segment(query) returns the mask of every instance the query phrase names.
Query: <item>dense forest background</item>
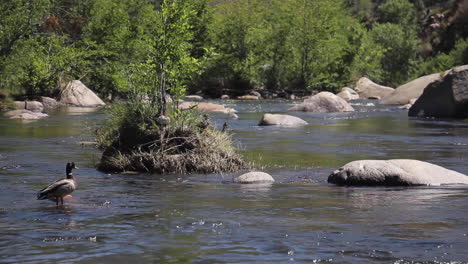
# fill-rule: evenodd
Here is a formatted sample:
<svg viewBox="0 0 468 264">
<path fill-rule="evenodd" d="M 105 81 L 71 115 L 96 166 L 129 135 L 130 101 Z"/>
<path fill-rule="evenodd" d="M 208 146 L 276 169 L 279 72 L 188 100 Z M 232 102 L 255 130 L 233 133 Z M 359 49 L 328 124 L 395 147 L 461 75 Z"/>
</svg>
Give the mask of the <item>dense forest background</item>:
<svg viewBox="0 0 468 264">
<path fill-rule="evenodd" d="M 1 0 L 0 8 L 0 94 L 16 96 L 56 95 L 63 84 L 70 80 L 79 79 L 94 91 L 107 98 L 125 97 L 137 87 L 151 86 L 158 77 L 167 87 L 178 86 L 172 91 L 181 93 L 202 91 L 205 95 L 240 94 L 255 88 L 276 93 L 292 93 L 314 90 L 336 91 L 364 76 L 378 83 L 395 87 L 407 81 L 423 75 L 446 70 L 456 65 L 468 64 L 468 0 L 219 0 L 165 0 L 166 9 L 160 0 Z"/>
</svg>

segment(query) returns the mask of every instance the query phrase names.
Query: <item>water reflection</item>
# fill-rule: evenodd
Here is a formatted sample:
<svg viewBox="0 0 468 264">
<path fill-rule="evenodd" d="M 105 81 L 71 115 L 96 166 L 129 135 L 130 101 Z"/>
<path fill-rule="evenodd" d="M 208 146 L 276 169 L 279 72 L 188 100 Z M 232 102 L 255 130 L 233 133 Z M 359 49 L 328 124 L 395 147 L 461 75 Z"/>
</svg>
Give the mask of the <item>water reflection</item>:
<svg viewBox="0 0 468 264">
<path fill-rule="evenodd" d="M 239 187 L 242 191 L 255 192 L 268 192 L 270 191 L 273 184 L 274 183 L 254 183 L 250 184 L 240 184 L 238 185 Z"/>
</svg>

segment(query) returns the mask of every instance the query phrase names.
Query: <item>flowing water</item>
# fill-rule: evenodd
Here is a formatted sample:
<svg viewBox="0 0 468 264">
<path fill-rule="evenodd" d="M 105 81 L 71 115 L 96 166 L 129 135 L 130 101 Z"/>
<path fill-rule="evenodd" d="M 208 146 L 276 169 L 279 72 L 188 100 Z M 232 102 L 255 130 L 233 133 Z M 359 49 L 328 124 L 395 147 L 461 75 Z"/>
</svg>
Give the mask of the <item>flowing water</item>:
<svg viewBox="0 0 468 264">
<path fill-rule="evenodd" d="M 237 174 L 177 175 L 164 176 L 144 174 L 131 175 L 105 174 L 95 170 L 94 166 L 101 156 L 93 147 L 80 146 L 78 142 L 92 140 L 92 129 L 106 118 L 102 111 L 86 112 L 75 109 L 53 112 L 49 118 L 33 122 L 15 121 L 0 117 L 0 263 L 292 263 L 468 263 L 468 186 L 452 186 L 400 188 L 339 187 L 327 184 L 327 176 L 334 170 L 352 160 L 373 159 L 412 158 L 430 162 L 468 174 L 468 122 L 448 120 L 425 120 L 409 119 L 406 112 L 365 100 L 355 104 L 356 112 L 341 114 L 287 113 L 303 118 L 311 124 L 301 128 L 261 127 L 256 125 L 263 112 L 286 113 L 292 101 L 228 102 L 223 103 L 238 110 L 239 120 L 227 120 L 221 113 L 211 116 L 219 128 L 226 119 L 236 142 L 242 147 L 244 156 L 277 179 L 274 184 L 265 186 L 226 184 Z M 73 160 L 81 169 L 74 171 L 79 184 L 72 200 L 57 208 L 53 202 L 36 200 L 36 192 L 47 184 L 64 176 L 65 163 Z"/>
</svg>

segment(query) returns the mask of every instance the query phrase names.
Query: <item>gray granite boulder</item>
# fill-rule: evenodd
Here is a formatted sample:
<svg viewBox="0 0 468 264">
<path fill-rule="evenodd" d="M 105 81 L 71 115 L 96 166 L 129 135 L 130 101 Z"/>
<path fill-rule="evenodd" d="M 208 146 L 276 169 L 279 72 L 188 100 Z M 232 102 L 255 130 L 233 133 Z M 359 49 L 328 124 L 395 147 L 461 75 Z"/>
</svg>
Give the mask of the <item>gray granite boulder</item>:
<svg viewBox="0 0 468 264">
<path fill-rule="evenodd" d="M 429 185 L 464 184 L 468 184 L 468 176 L 433 164 L 417 160 L 401 159 L 396 159 L 392 160 L 360 160 L 351 162 L 346 164 L 342 167 L 332 173 L 328 178 L 328 182 L 339 185 L 358 186 L 406 186 Z"/>
<path fill-rule="evenodd" d="M 39 100 L 42 103 L 45 110 L 53 109 L 59 106 L 59 104 L 55 99 L 48 97 L 40 97 Z"/>
<path fill-rule="evenodd" d="M 323 112 L 327 113 L 336 112 L 353 112 L 354 108 L 348 103 L 343 99 L 337 96 L 330 92 L 321 92 L 306 99 L 305 99 L 303 103 L 296 105 L 290 108 L 289 111 L 296 111 L 319 112 Z"/>
<path fill-rule="evenodd" d="M 420 97 L 427 85 L 430 83 L 441 78 L 441 74 L 439 73 L 423 76 L 409 82 L 398 87 L 389 95 L 382 98 L 379 103 L 387 105 L 404 105 L 409 104 L 411 99 Z"/>
<path fill-rule="evenodd" d="M 463 65 L 465 66 L 456 67 L 449 71 L 440 79 L 433 82 L 428 85 L 422 94 L 409 110 L 408 116 L 445 118 L 464 118 L 468 117 L 468 65 Z"/>
<path fill-rule="evenodd" d="M 37 112 L 33 112 L 25 109 L 21 109 L 19 110 L 15 110 L 9 111 L 4 114 L 5 116 L 11 118 L 9 119 L 28 120 L 38 120 L 43 118 L 48 117 L 48 115 L 44 113 Z"/>
<path fill-rule="evenodd" d="M 391 94 L 395 89 L 390 87 L 380 85 L 373 82 L 367 78 L 363 77 L 357 81 L 355 89 L 361 99 L 372 99 L 383 98 Z"/>
<path fill-rule="evenodd" d="M 303 126 L 308 124 L 307 122 L 300 118 L 293 116 L 290 115 L 274 114 L 265 113 L 259 123 L 259 125 L 268 126 L 268 125 L 289 126 Z"/>
<path fill-rule="evenodd" d="M 252 172 L 246 173 L 241 175 L 237 177 L 232 180 L 236 183 L 246 184 L 259 183 L 270 183 L 274 182 L 274 180 L 272 176 L 268 174 L 263 172 L 254 171 Z"/>
<path fill-rule="evenodd" d="M 82 82 L 78 80 L 70 81 L 62 91 L 60 95 L 60 103 L 68 105 L 76 106 L 81 107 L 95 107 L 104 106 L 105 104 L 94 92 L 85 86 Z"/>
<path fill-rule="evenodd" d="M 337 94 L 336 95 L 342 98 L 347 101 L 354 100 L 358 100 L 359 98 L 359 94 L 354 90 L 348 87 L 343 87 L 340 92 Z"/>
<path fill-rule="evenodd" d="M 23 109 L 28 110 L 32 112 L 42 112 L 44 109 L 44 107 L 42 103 L 37 101 L 14 101 L 15 104 L 18 109 Z"/>
</svg>

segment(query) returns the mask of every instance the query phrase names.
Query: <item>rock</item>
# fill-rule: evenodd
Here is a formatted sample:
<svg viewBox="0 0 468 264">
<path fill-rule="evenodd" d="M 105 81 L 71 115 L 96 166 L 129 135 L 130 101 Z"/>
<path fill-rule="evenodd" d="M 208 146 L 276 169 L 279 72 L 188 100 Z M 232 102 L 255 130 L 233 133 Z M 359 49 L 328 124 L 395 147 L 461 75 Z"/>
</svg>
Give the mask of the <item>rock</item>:
<svg viewBox="0 0 468 264">
<path fill-rule="evenodd" d="M 410 109 L 413 104 L 414 104 L 417 99 L 415 98 L 413 98 L 409 100 L 409 103 L 402 106 L 397 107 L 397 109 L 406 109 L 406 110 Z"/>
<path fill-rule="evenodd" d="M 262 98 L 261 94 L 259 92 L 255 91 L 250 91 L 249 94 L 250 95 L 256 96 L 258 99 Z"/>
<path fill-rule="evenodd" d="M 258 97 L 254 95 L 245 95 L 241 96 L 238 96 L 237 99 L 242 100 L 259 100 L 259 97 Z"/>
<path fill-rule="evenodd" d="M 165 95 L 166 103 L 173 103 L 173 101 L 172 97 L 168 94 Z"/>
<path fill-rule="evenodd" d="M 308 123 L 300 118 L 293 116 L 289 115 L 273 114 L 265 113 L 259 123 L 259 125 L 263 125 L 265 126 L 269 125 L 290 126 L 300 126 L 307 125 Z"/>
<path fill-rule="evenodd" d="M 43 105 L 45 110 L 53 109 L 59 106 L 59 104 L 55 99 L 48 97 L 43 97 L 43 96 L 39 98 L 39 100 Z"/>
<path fill-rule="evenodd" d="M 427 86 L 423 93 L 409 110 L 408 116 L 410 116 L 444 118 L 464 118 L 468 117 L 468 65 L 463 65 L 465 66 L 456 67 L 449 71 L 442 78 L 431 83 Z"/>
<path fill-rule="evenodd" d="M 407 104 L 403 105 L 396 108 L 399 109 L 407 110 L 411 108 L 412 104 Z"/>
<path fill-rule="evenodd" d="M 159 126 L 165 126 L 169 124 L 171 120 L 169 116 L 161 115 L 160 116 L 156 118 L 156 121 Z"/>
<path fill-rule="evenodd" d="M 98 142 L 92 141 L 80 141 L 76 143 L 84 147 L 85 146 L 97 146 L 99 145 Z"/>
<path fill-rule="evenodd" d="M 380 98 L 384 98 L 384 97 L 389 95 L 390 94 L 394 91 L 394 88 L 389 87 L 376 84 L 367 78 L 363 77 L 357 81 L 355 89 L 361 99 Z"/>
<path fill-rule="evenodd" d="M 82 82 L 78 80 L 70 81 L 62 91 L 60 95 L 60 103 L 74 106 L 83 107 L 95 107 L 104 106 L 105 104 L 94 92 L 85 86 Z"/>
<path fill-rule="evenodd" d="M 230 111 L 227 113 L 230 119 L 238 119 L 239 117 L 234 111 Z"/>
<path fill-rule="evenodd" d="M 236 183 L 246 184 L 255 183 L 269 183 L 274 182 L 274 180 L 272 176 L 266 173 L 262 172 L 255 171 L 253 172 L 249 172 L 235 178 L 234 181 Z"/>
<path fill-rule="evenodd" d="M 17 110 L 9 111 L 4 114 L 5 116 L 10 118 L 11 119 L 30 120 L 36 120 L 44 118 L 48 116 L 47 114 L 38 112 L 34 112 L 24 109 L 19 109 L 21 110 Z"/>
<path fill-rule="evenodd" d="M 220 99 L 225 100 L 229 100 L 230 99 L 229 95 L 222 95 L 220 98 Z"/>
<path fill-rule="evenodd" d="M 397 88 L 391 93 L 381 99 L 380 104 L 389 105 L 398 105 L 409 104 L 410 99 L 414 98 L 418 98 L 423 92 L 427 85 L 436 80 L 440 79 L 441 77 L 440 73 L 436 73 L 434 74 L 428 75 L 421 77 L 402 85 Z"/>
<path fill-rule="evenodd" d="M 34 112 L 42 112 L 44 109 L 44 107 L 42 103 L 37 101 L 16 101 L 14 102 L 18 109 L 25 109 Z"/>
<path fill-rule="evenodd" d="M 184 100 L 193 101 L 200 101 L 204 99 L 202 96 L 198 95 L 188 95 L 184 97 Z"/>
<path fill-rule="evenodd" d="M 304 100 L 304 102 L 300 104 L 296 105 L 289 109 L 289 111 L 298 111 L 319 112 L 350 112 L 354 111 L 353 107 L 350 105 L 343 99 L 329 92 L 321 92 L 317 94 Z"/>
<path fill-rule="evenodd" d="M 339 169 L 333 172 L 328 178 L 328 182 L 340 185 L 375 186 L 403 186 L 426 185 L 457 184 L 468 184 L 468 176 L 433 164 L 417 160 L 403 159 L 395 159 L 393 160 L 359 160 L 348 163 Z"/>
<path fill-rule="evenodd" d="M 185 110 L 187 109 L 194 108 L 198 108 L 198 110 L 202 111 L 221 112 L 227 114 L 233 113 L 237 112 L 235 110 L 230 108 L 226 108 L 225 106 L 211 103 L 203 102 L 181 102 L 183 103 L 179 104 L 179 109 Z"/>
<path fill-rule="evenodd" d="M 359 94 L 354 90 L 348 87 L 345 87 L 341 89 L 341 91 L 336 95 L 347 101 L 354 100 L 358 100 L 359 98 Z"/>
</svg>

